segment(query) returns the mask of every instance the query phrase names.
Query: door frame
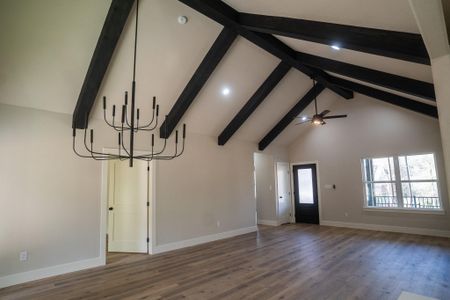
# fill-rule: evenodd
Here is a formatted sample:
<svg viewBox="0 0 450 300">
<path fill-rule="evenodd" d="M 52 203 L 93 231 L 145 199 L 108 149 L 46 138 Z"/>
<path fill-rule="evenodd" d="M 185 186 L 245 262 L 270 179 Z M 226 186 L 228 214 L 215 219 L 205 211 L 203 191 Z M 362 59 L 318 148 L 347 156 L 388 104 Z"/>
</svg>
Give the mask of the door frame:
<svg viewBox="0 0 450 300">
<path fill-rule="evenodd" d="M 316 168 L 317 186 L 317 197 L 318 201 L 319 219 L 319 225 L 323 224 L 322 223 L 322 215 L 321 194 L 321 185 L 320 181 L 319 162 L 317 161 L 303 161 L 305 162 L 300 162 L 290 163 L 291 196 L 291 210 L 292 214 L 291 223 L 296 223 L 295 208 L 294 186 L 294 181 L 293 168 L 294 166 L 309 165 L 313 164 Z"/>
<path fill-rule="evenodd" d="M 288 223 L 292 223 L 292 216 L 294 215 L 292 211 L 292 200 L 292 190 L 293 190 L 292 186 L 292 182 L 291 178 L 292 174 L 291 165 L 289 162 L 279 161 L 275 161 L 275 166 L 274 170 L 275 176 L 275 195 L 276 199 L 275 204 L 276 202 L 276 209 L 277 221 L 278 225 L 280 225 L 279 212 L 279 203 L 278 182 L 278 163 L 288 164 L 289 178 L 289 189 L 291 201 L 290 210 L 290 214 L 291 216 Z"/>
<path fill-rule="evenodd" d="M 103 264 L 106 265 L 106 255 L 107 251 L 106 246 L 106 238 L 108 226 L 108 189 L 109 161 L 107 160 L 101 162 L 101 191 L 100 214 L 100 251 L 99 256 Z M 150 234 L 150 241 L 148 249 L 149 249 L 148 254 L 153 254 L 156 244 L 156 171 L 157 165 L 156 161 L 150 161 L 150 192 L 151 190 L 148 201 L 151 203 L 148 207 L 148 215 L 150 219 L 148 230 Z M 113 154 L 117 154 L 117 149 L 103 148 L 103 153 Z M 145 155 L 147 152 L 134 150 L 136 155 Z"/>
</svg>

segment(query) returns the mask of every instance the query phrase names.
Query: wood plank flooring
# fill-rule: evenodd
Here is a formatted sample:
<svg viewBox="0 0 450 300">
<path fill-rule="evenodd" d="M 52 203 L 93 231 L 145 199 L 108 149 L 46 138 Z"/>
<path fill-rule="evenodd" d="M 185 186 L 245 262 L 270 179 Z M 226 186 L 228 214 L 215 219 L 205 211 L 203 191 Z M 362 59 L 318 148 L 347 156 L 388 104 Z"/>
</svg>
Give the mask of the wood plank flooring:
<svg viewBox="0 0 450 300">
<path fill-rule="evenodd" d="M 450 299 L 450 239 L 310 225 L 286 225 L 279 227 L 261 227 L 258 232 L 154 256 L 122 254 L 109 254 L 107 266 L 60 276 L 11 287 L 0 290 L 0 299 L 233 299 L 393 299 L 397 299 L 403 290 L 444 300 Z"/>
</svg>

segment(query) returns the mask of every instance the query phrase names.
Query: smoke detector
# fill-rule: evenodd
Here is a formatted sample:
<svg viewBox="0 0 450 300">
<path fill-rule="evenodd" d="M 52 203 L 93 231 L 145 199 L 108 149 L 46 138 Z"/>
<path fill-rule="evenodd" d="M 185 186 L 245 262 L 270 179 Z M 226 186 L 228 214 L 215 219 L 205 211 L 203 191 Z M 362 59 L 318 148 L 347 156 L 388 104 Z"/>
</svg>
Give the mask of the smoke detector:
<svg viewBox="0 0 450 300">
<path fill-rule="evenodd" d="M 188 18 L 185 16 L 179 16 L 178 19 L 177 18 L 179 24 L 183 24 L 182 25 L 187 23 L 188 22 Z"/>
</svg>

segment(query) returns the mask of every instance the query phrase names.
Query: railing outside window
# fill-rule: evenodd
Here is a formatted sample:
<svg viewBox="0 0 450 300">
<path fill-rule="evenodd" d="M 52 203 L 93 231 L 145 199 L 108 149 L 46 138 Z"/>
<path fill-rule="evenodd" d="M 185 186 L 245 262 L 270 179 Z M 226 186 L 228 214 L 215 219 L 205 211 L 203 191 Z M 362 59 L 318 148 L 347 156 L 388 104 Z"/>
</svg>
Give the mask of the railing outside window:
<svg viewBox="0 0 450 300">
<path fill-rule="evenodd" d="M 412 197 L 403 197 L 403 208 L 436 209 L 441 209 L 439 197 L 418 197 L 414 196 Z M 394 208 L 399 207 L 397 202 L 396 197 L 392 196 L 373 196 L 373 207 Z"/>
<path fill-rule="evenodd" d="M 378 158 L 367 158 L 362 160 L 362 167 L 366 206 L 378 208 L 399 208 L 410 209 L 441 210 L 442 207 L 438 189 L 438 181 L 435 163 L 435 159 L 433 154 L 425 154 L 421 155 L 397 156 Z"/>
</svg>

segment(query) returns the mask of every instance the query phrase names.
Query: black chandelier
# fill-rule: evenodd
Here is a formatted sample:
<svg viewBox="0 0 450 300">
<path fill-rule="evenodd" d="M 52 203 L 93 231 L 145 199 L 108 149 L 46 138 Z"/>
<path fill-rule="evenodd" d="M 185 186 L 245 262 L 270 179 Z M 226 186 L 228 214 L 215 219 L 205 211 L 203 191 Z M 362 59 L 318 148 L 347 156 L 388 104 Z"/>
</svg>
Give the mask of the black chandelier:
<svg viewBox="0 0 450 300">
<path fill-rule="evenodd" d="M 100 152 L 94 150 L 94 130 L 90 129 L 89 144 L 87 139 L 88 133 L 88 116 L 85 117 L 86 123 L 84 129 L 83 145 L 88 154 L 80 154 L 76 148 L 76 127 L 73 128 L 73 150 L 77 156 L 101 161 L 106 160 L 129 160 L 130 167 L 133 167 L 133 160 L 135 159 L 149 162 L 153 160 L 170 160 L 180 156 L 184 153 L 186 134 L 186 125 L 183 123 L 181 147 L 179 147 L 179 134 L 177 129 L 175 132 L 175 146 L 172 154 L 166 154 L 167 138 L 167 116 L 163 130 L 165 131 L 163 145 L 160 149 L 155 150 L 155 135 L 151 133 L 151 149 L 148 153 L 136 155 L 134 153 L 135 149 L 134 145 L 137 132 L 151 132 L 158 128 L 159 107 L 156 103 L 156 97 L 153 97 L 152 108 L 152 117 L 148 122 L 143 125 L 139 125 L 140 117 L 140 109 L 136 107 L 135 101 L 136 89 L 136 66 L 138 25 L 139 5 L 139 0 L 136 0 L 136 12 L 133 61 L 133 74 L 131 94 L 131 110 L 128 109 L 128 91 L 125 92 L 124 103 L 121 110 L 121 119 L 119 124 L 116 124 L 116 106 L 112 105 L 112 120 L 109 121 L 107 117 L 107 101 L 105 95 L 103 98 L 103 117 L 106 124 L 117 132 L 118 136 L 118 145 L 116 154 Z M 129 149 L 125 146 L 124 141 L 125 133 L 129 133 Z"/>
</svg>

